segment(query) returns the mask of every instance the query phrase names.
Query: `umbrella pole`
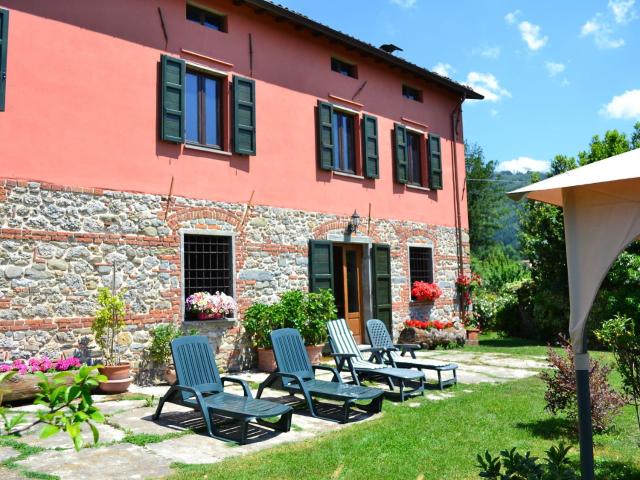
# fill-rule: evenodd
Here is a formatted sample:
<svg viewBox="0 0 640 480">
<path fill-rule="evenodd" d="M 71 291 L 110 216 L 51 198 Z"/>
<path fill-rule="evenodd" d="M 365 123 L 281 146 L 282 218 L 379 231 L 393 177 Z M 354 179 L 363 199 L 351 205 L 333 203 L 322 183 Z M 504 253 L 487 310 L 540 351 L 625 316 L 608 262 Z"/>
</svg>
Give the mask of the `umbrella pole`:
<svg viewBox="0 0 640 480">
<path fill-rule="evenodd" d="M 592 431 L 591 410 L 589 379 L 589 357 L 586 348 L 584 353 L 579 353 L 575 355 L 575 363 L 577 386 L 577 399 L 579 430 L 580 458 L 581 480 L 595 480 L 594 470 L 593 437 Z"/>
</svg>

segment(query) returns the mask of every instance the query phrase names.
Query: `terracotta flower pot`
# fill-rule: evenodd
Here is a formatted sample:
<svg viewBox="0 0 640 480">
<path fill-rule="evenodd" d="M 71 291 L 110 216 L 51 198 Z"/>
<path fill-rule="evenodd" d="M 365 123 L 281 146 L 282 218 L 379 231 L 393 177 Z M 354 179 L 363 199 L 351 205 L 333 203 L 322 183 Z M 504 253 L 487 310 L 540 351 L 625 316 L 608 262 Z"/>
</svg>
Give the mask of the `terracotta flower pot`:
<svg viewBox="0 0 640 480">
<path fill-rule="evenodd" d="M 473 346 L 478 346 L 479 344 L 479 334 L 480 330 L 476 328 L 470 328 L 466 330 L 467 334 L 467 344 Z"/>
<path fill-rule="evenodd" d="M 321 360 L 322 356 L 323 345 L 314 345 L 310 346 L 305 346 L 307 353 L 312 365 L 319 365 Z"/>
<path fill-rule="evenodd" d="M 257 348 L 258 360 L 258 368 L 260 371 L 270 373 L 275 371 L 277 367 L 274 354 L 272 349 Z"/>
<path fill-rule="evenodd" d="M 100 383 L 99 387 L 102 392 L 111 394 L 122 393 L 127 391 L 133 379 L 130 375 L 130 363 L 122 363 L 122 364 L 111 366 L 105 366 L 99 369 L 100 374 L 105 375 L 109 381 Z"/>
</svg>

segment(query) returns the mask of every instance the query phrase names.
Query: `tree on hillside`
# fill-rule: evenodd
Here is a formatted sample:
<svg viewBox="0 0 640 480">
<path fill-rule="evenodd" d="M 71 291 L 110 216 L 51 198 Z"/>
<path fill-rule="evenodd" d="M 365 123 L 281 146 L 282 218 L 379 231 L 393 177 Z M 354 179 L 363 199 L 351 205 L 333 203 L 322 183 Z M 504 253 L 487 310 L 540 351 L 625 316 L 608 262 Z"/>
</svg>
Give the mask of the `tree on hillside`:
<svg viewBox="0 0 640 480">
<path fill-rule="evenodd" d="M 475 256 L 482 256 L 495 242 L 495 234 L 503 225 L 502 220 L 506 212 L 505 205 L 506 200 L 504 187 L 500 183 L 495 181 L 495 162 L 485 160 L 482 148 L 476 144 L 470 145 L 466 143 L 465 148 L 467 187 L 467 199 L 469 218 L 470 240 L 472 252 Z"/>
</svg>

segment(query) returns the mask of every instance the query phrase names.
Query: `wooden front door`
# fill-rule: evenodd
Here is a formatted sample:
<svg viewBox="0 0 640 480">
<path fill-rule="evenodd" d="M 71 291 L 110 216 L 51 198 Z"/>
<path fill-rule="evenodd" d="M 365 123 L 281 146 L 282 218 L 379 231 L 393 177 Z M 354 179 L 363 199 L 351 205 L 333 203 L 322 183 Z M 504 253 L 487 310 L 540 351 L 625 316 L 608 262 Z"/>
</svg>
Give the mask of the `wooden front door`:
<svg viewBox="0 0 640 480">
<path fill-rule="evenodd" d="M 363 322 L 362 281 L 362 246 L 358 245 L 342 244 L 343 245 L 334 245 L 334 270 L 335 292 L 336 301 L 338 312 L 338 316 L 345 319 L 349 328 L 352 332 L 357 343 L 363 343 L 364 339 Z"/>
</svg>

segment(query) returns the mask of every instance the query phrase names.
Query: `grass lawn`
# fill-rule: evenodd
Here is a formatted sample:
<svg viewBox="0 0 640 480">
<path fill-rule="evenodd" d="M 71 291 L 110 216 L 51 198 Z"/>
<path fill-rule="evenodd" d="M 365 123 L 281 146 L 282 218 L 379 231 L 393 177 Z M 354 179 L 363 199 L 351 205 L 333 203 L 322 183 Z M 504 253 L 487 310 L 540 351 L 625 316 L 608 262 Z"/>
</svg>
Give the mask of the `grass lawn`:
<svg viewBox="0 0 640 480">
<path fill-rule="evenodd" d="M 562 440 L 573 445 L 570 459 L 578 464 L 576 437 L 563 419 L 554 418 L 544 411 L 544 383 L 535 377 L 498 385 L 458 385 L 456 397 L 441 401 L 416 400 L 419 406 L 410 408 L 411 401 L 399 406 L 385 401 L 384 414 L 377 419 L 304 442 L 286 445 L 206 466 L 178 465 L 173 479 L 212 478 L 239 479 L 397 479 L 465 479 L 478 478 L 478 470 L 475 466 L 475 455 L 488 449 L 495 455 L 502 449 L 516 447 L 523 452 L 530 449 L 535 455 L 542 455 L 549 446 Z M 610 480 L 640 480 L 640 436 L 632 407 L 627 405 L 610 432 L 595 438 L 599 478 Z M 489 345 L 484 342 L 478 349 L 493 348 L 503 353 L 545 355 L 545 346 L 524 345 L 510 340 L 511 346 L 498 348 L 490 344 L 498 339 L 490 340 Z"/>
</svg>

